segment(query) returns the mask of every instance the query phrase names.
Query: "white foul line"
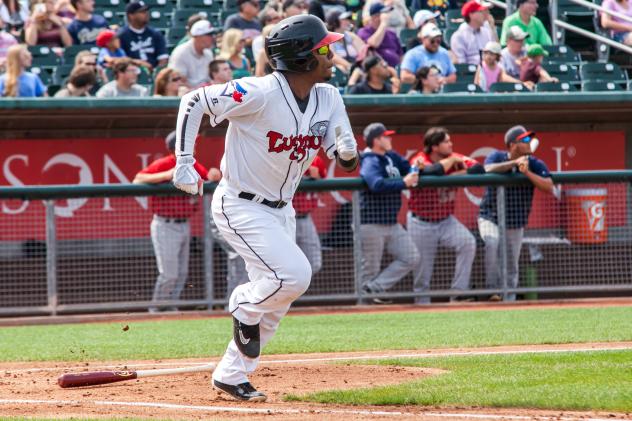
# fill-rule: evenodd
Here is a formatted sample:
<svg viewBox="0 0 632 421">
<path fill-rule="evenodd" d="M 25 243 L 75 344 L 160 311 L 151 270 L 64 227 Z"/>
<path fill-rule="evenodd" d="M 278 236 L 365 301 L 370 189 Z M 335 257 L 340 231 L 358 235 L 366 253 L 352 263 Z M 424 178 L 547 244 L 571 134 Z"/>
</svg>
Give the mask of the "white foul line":
<svg viewBox="0 0 632 421">
<path fill-rule="evenodd" d="M 526 416 L 502 414 L 468 413 L 434 412 L 406 412 L 396 411 L 350 410 L 306 409 L 251 408 L 223 406 L 213 406 L 185 405 L 164 403 L 144 402 L 98 401 L 52 400 L 8 399 L 0 399 L 0 405 L 22 404 L 43 405 L 70 405 L 74 406 L 89 403 L 99 406 L 137 407 L 148 408 L 175 409 L 214 412 L 226 412 L 256 414 L 312 414 L 317 413 L 326 414 L 349 415 L 411 417 L 459 418 L 468 419 L 496 419 L 519 420 L 531 420 L 536 419 L 540 421 L 548 420 L 553 421 L 612 421 L 614 418 L 592 418 L 561 416 L 557 415 L 551 416 L 544 416 L 540 415 Z"/>
<path fill-rule="evenodd" d="M 557 353 L 574 353 L 628 350 L 632 349 L 631 345 L 623 344 L 616 346 L 586 348 L 552 349 L 533 349 L 499 350 L 477 351 L 472 350 L 444 352 L 438 349 L 416 353 L 398 354 L 395 351 L 393 354 L 373 355 L 355 355 L 331 357 L 318 357 L 298 359 L 270 360 L 261 360 L 259 365 L 276 364 L 301 363 L 358 360 L 370 360 L 374 359 L 378 360 L 404 358 L 437 358 L 455 356 L 511 355 L 530 354 Z M 142 367 L 155 367 L 160 366 L 175 367 L 203 365 L 205 362 L 187 362 L 171 361 L 165 362 L 109 365 L 65 367 L 28 368 L 12 369 L 2 369 L 0 364 L 0 371 L 11 372 L 9 373 L 30 372 L 67 371 L 71 370 L 116 369 L 124 366 L 126 369 Z"/>
</svg>

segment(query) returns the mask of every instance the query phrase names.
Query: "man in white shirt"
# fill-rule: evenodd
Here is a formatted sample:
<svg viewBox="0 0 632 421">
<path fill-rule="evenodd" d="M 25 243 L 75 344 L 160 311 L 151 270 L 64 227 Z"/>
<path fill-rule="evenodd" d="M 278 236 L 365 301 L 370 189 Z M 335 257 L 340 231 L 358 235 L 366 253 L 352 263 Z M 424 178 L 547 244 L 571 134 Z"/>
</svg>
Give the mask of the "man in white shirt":
<svg viewBox="0 0 632 421">
<path fill-rule="evenodd" d="M 142 97 L 148 95 L 148 88 L 136 83 L 141 70 L 133 63 L 132 59 L 125 57 L 116 60 L 112 68 L 116 79 L 102 86 L 96 93 L 96 97 L 100 98 L 117 97 Z"/>
<path fill-rule="evenodd" d="M 188 83 L 192 87 L 196 87 L 202 84 L 210 82 L 208 71 L 208 67 L 210 63 L 214 59 L 211 49 L 215 42 L 214 35 L 220 31 L 213 27 L 208 20 L 201 20 L 193 24 L 190 31 L 191 39 L 175 48 L 171 55 L 169 62 L 169 67 L 173 68 L 186 78 Z"/>
<path fill-rule="evenodd" d="M 477 0 L 470 0 L 464 4 L 461 10 L 465 21 L 452 36 L 450 42 L 451 51 L 455 58 L 455 63 L 473 64 L 478 65 L 481 61 L 481 52 L 485 46 L 490 41 L 498 41 L 494 21 L 489 12 L 490 3 L 484 2 Z"/>
</svg>

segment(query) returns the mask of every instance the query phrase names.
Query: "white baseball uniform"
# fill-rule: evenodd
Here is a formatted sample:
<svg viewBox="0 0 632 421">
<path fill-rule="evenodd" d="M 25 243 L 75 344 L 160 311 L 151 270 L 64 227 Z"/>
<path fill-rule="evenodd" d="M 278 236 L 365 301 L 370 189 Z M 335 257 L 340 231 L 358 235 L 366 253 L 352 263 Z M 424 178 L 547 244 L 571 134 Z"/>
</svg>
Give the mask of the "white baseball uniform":
<svg viewBox="0 0 632 421">
<path fill-rule="evenodd" d="M 281 73 L 276 72 L 260 78 L 251 77 L 198 89 L 184 96 L 181 102 L 177 125 L 176 155 L 180 156 L 193 155 L 195 140 L 203 115 L 208 113 L 211 125 L 216 126 L 224 120 L 229 120 L 224 153 L 221 164 L 223 178 L 213 196 L 212 212 L 215 223 L 226 240 L 245 260 L 250 282 L 237 287 L 230 297 L 229 308 L 234 317 L 246 325 L 260 325 L 261 348 L 270 340 L 293 301 L 305 292 L 309 286 L 312 273 L 310 263 L 295 241 L 295 214 L 291 201 L 303 174 L 321 148 L 333 159 L 336 148 L 336 127 L 340 127 L 342 133 L 351 133 L 351 128 L 341 96 L 336 88 L 327 84 L 317 84 L 311 88 L 308 105 L 303 114 L 300 109 L 287 81 Z M 248 381 L 247 376 L 258 365 L 258 358 L 252 359 L 242 355 L 232 339 L 226 352 L 213 375 L 213 379 L 226 384 L 237 385 Z M 286 201 L 288 206 L 275 208 L 265 205 L 269 201 Z M 255 195 L 252 200 L 238 197 L 241 192 Z"/>
</svg>

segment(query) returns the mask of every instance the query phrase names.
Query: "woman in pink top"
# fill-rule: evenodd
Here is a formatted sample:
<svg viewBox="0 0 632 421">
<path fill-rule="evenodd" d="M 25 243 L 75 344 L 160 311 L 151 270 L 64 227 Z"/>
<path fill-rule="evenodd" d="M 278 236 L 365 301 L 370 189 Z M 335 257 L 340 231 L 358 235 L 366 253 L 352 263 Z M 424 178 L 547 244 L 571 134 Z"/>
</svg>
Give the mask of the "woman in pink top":
<svg viewBox="0 0 632 421">
<path fill-rule="evenodd" d="M 611 31 L 611 36 L 614 40 L 628 45 L 632 45 L 632 21 L 628 21 L 618 17 L 605 13 L 601 13 L 601 25 L 602 27 Z M 627 0 L 603 0 L 602 7 L 610 11 L 618 13 L 632 18 L 632 4 Z"/>
<path fill-rule="evenodd" d="M 479 65 L 475 74 L 474 83 L 481 87 L 482 91 L 489 92 L 491 85 L 497 82 L 523 83 L 521 81 L 508 75 L 500 64 L 499 64 L 501 56 L 501 47 L 499 43 L 494 41 L 488 41 L 483 50 L 481 64 Z"/>
</svg>

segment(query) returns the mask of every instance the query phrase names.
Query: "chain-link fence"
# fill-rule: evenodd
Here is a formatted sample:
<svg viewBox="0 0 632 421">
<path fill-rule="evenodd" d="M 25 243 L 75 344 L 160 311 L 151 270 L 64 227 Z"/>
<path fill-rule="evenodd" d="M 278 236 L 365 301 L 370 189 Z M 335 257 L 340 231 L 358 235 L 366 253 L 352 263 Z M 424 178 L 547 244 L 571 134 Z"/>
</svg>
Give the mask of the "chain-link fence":
<svg viewBox="0 0 632 421">
<path fill-rule="evenodd" d="M 548 193 L 534 188 L 524 177 L 495 175 L 440 177 L 424 177 L 417 188 L 402 194 L 373 195 L 356 179 L 323 180 L 303 185 L 302 200 L 306 198 L 314 205 L 297 212 L 297 241 L 312 265 L 314 274 L 310 288 L 300 300 L 307 302 L 413 302 L 421 304 L 444 301 L 533 299 L 544 296 L 632 290 L 632 216 L 629 212 L 631 170 L 613 173 L 554 174 L 555 188 Z M 248 279 L 244 261 L 226 244 L 209 220 L 210 193 L 195 204 L 169 186 L 103 185 L 57 188 L 50 187 L 0 188 L 0 314 L 21 314 L 123 310 L 213 309 L 225 306 L 230 290 Z"/>
</svg>

